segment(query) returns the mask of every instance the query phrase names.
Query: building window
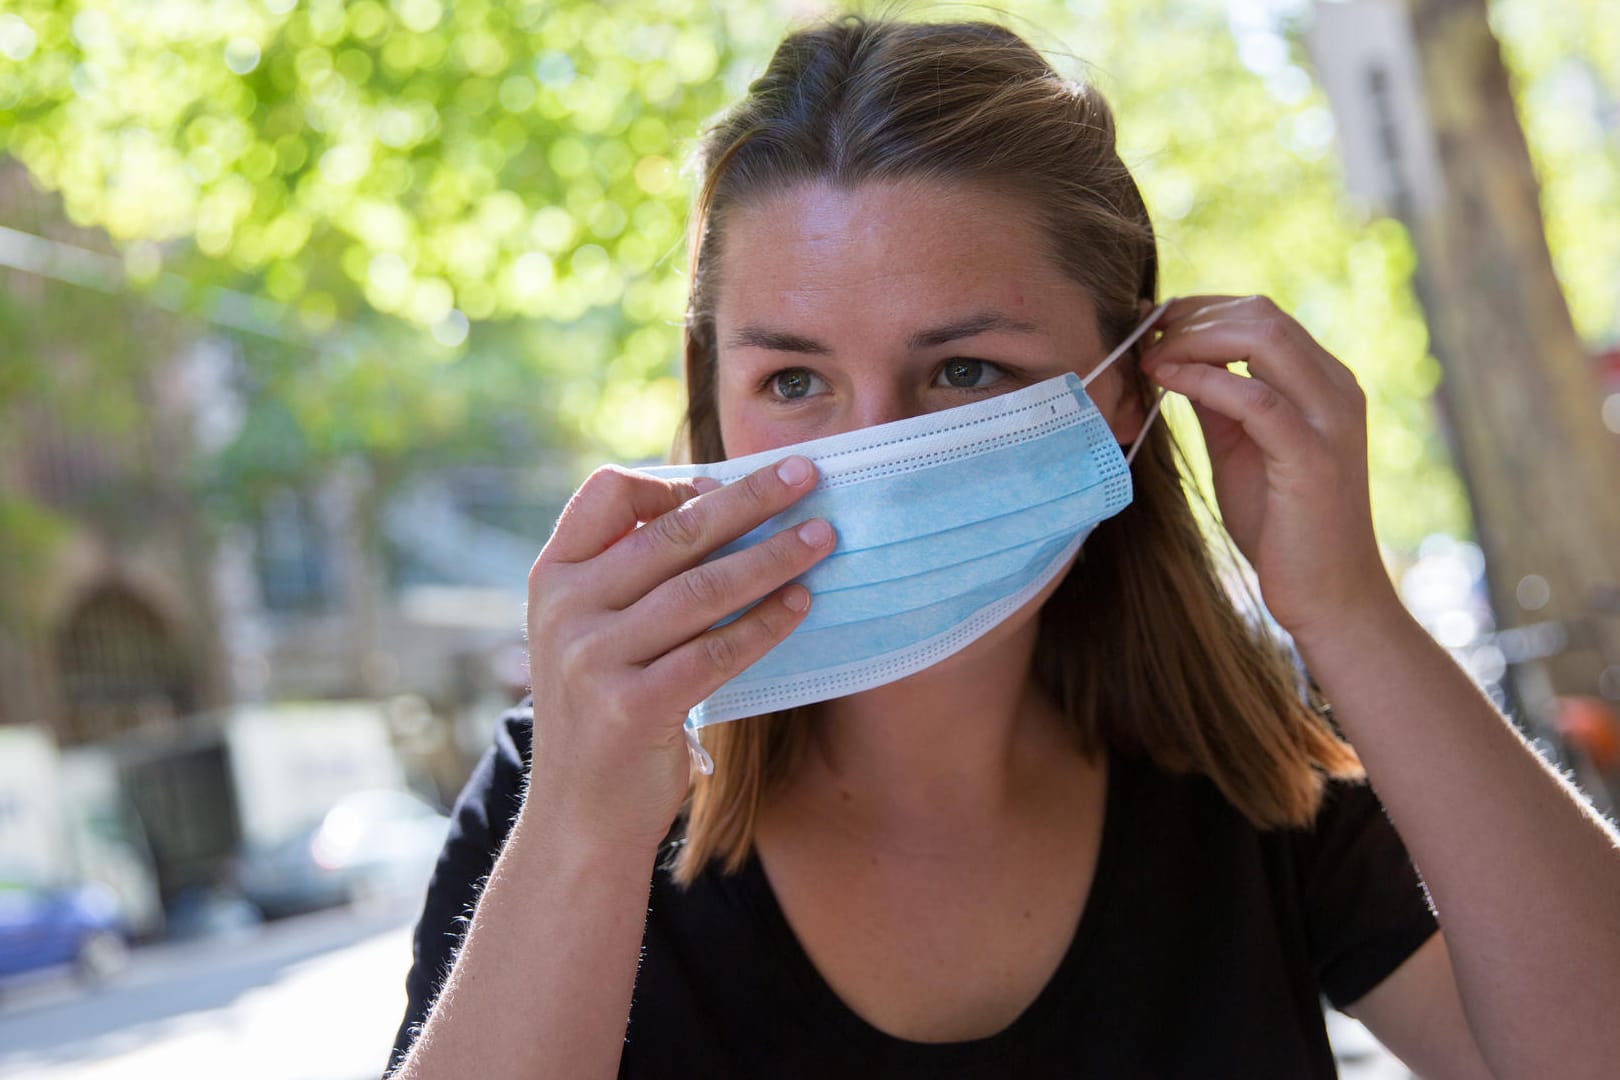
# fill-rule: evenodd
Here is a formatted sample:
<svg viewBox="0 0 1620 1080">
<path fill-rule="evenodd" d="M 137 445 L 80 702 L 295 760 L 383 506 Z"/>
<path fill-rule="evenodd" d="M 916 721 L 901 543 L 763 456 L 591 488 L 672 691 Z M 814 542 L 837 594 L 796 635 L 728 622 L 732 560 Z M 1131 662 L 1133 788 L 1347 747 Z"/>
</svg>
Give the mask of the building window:
<svg viewBox="0 0 1620 1080">
<path fill-rule="evenodd" d="M 330 576 L 322 534 L 304 498 L 290 489 L 281 489 L 265 500 L 256 532 L 256 561 L 262 596 L 266 609 L 277 612 L 317 612 L 330 608 Z"/>
</svg>

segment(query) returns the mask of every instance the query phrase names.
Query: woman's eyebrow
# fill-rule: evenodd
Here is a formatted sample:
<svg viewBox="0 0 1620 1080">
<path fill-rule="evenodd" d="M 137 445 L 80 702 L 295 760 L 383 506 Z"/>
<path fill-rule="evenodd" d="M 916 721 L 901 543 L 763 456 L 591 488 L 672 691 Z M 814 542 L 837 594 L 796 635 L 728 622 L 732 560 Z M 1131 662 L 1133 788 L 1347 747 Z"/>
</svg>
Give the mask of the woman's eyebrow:
<svg viewBox="0 0 1620 1080">
<path fill-rule="evenodd" d="M 747 347 L 814 355 L 830 355 L 833 350 L 826 345 L 803 336 L 777 331 L 757 326 L 744 326 L 735 331 L 727 340 L 727 344 L 732 348 Z"/>
<path fill-rule="evenodd" d="M 908 339 L 908 346 L 914 351 L 938 346 L 958 339 L 991 332 L 1002 332 L 1028 334 L 1038 333 L 1040 328 L 1035 324 L 1015 319 L 999 311 L 985 310 L 942 326 L 914 333 Z"/>
<path fill-rule="evenodd" d="M 985 310 L 940 326 L 915 332 L 907 338 L 908 348 L 915 351 L 942 345 L 958 339 L 994 332 L 1030 334 L 1039 332 L 1040 328 L 1035 324 L 1015 319 L 999 311 Z M 833 351 L 829 346 L 810 338 L 757 326 L 745 326 L 736 330 L 727 340 L 729 347 L 749 347 L 812 355 L 830 355 Z"/>
</svg>

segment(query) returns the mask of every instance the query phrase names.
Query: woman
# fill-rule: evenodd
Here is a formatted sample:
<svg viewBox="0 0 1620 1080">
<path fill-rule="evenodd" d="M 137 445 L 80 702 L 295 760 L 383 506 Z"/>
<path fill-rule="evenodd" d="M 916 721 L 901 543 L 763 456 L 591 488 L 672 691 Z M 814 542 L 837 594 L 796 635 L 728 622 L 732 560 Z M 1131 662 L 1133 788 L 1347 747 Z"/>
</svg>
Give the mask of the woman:
<svg viewBox="0 0 1620 1080">
<path fill-rule="evenodd" d="M 396 1076 L 1331 1076 L 1318 995 L 1359 1017 L 1420 1072 L 1440 1076 L 1596 1075 L 1620 1059 L 1609 1018 L 1620 1004 L 1619 866 L 1612 835 L 1542 763 L 1402 608 L 1378 559 L 1367 500 L 1364 401 L 1353 376 L 1264 298 L 1188 297 L 1169 303 L 1123 361 L 1102 364 L 1155 309 L 1153 232 L 1096 93 L 1064 82 L 1018 37 L 990 25 L 924 26 L 844 20 L 788 37 L 746 99 L 707 133 L 695 225 L 687 353 L 690 460 L 707 463 L 768 451 L 769 464 L 730 484 L 600 469 L 571 500 L 530 576 L 533 713 L 509 716 L 464 794 L 420 926 Z M 711 558 L 818 487 L 813 461 L 778 448 L 995 404 L 1066 373 L 1094 377 L 1083 393 L 1117 444 L 1140 448 L 1127 498 L 1010 616 L 933 666 L 832 699 L 702 729 L 714 775 L 692 777 L 682 721 L 818 610 L 804 576 L 840 549 L 833 527 L 816 516 Z M 1158 388 L 1188 396 L 1203 427 L 1224 522 L 1355 751 L 1296 694 L 1291 667 L 1256 637 L 1224 596 L 1184 496 L 1168 431 L 1151 423 Z M 1387 810 L 1358 781 L 1362 761 Z M 1421 867 L 1439 924 L 1407 859 Z"/>
</svg>

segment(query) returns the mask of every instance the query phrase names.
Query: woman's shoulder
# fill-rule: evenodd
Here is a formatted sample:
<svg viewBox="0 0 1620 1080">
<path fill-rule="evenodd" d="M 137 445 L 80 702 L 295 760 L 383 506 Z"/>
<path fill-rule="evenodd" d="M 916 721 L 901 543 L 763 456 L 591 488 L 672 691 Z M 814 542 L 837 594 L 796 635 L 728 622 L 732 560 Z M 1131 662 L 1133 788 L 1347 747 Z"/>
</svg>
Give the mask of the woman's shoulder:
<svg viewBox="0 0 1620 1080">
<path fill-rule="evenodd" d="M 1241 811 L 1221 790 L 1215 779 L 1203 772 L 1168 767 L 1157 762 L 1145 752 L 1115 749 L 1110 755 L 1110 769 L 1122 789 L 1137 797 L 1166 808 L 1185 809 L 1194 805 L 1209 809 L 1220 809 L 1221 813 L 1243 817 Z M 1323 776 L 1322 795 L 1315 819 L 1310 824 L 1268 831 L 1311 834 L 1348 819 L 1358 819 L 1383 811 L 1374 791 L 1365 779 Z"/>
<path fill-rule="evenodd" d="M 1116 789 L 1109 805 L 1131 821 L 1136 837 L 1161 845 L 1174 842 L 1207 852 L 1236 845 L 1254 851 L 1268 862 L 1279 860 L 1307 869 L 1322 861 L 1338 861 L 1359 850 L 1378 849 L 1404 858 L 1404 850 L 1372 787 L 1364 780 L 1324 777 L 1321 800 L 1313 820 L 1301 825 L 1269 827 L 1250 821 L 1209 775 L 1193 771 L 1180 771 L 1164 767 L 1144 754 L 1114 753 L 1110 759 L 1111 787 Z"/>
<path fill-rule="evenodd" d="M 1222 877 L 1243 866 L 1309 907 L 1336 907 L 1347 896 L 1364 903 L 1372 894 L 1384 894 L 1402 909 L 1426 902 L 1404 844 L 1370 784 L 1364 780 L 1324 778 L 1322 798 L 1314 819 L 1307 824 L 1269 828 L 1250 821 L 1207 775 L 1163 769 L 1145 757 L 1116 757 L 1113 769 L 1119 789 L 1109 808 L 1118 812 L 1132 849 L 1148 853 L 1142 862 L 1157 865 L 1162 873 L 1181 873 L 1189 867 L 1219 868 Z"/>
</svg>

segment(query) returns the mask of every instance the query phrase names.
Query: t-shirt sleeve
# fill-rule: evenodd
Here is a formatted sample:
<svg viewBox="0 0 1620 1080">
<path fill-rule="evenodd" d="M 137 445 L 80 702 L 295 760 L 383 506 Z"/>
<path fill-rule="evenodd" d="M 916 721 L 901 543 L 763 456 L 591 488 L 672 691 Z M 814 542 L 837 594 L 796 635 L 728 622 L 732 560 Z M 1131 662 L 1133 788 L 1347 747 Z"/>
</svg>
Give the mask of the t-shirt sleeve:
<svg viewBox="0 0 1620 1080">
<path fill-rule="evenodd" d="M 1296 866 L 1312 967 L 1319 986 L 1336 1009 L 1351 1005 L 1392 973 L 1436 931 L 1438 924 L 1425 889 L 1403 843 L 1369 784 L 1330 781 L 1314 827 L 1296 834 Z"/>
<path fill-rule="evenodd" d="M 414 930 L 412 964 L 406 978 L 407 1007 L 396 1036 L 387 1071 L 391 1073 L 404 1059 L 451 967 L 481 889 L 521 806 L 523 781 L 532 747 L 532 714 L 527 707 L 507 711 L 496 726 L 494 743 L 485 750 L 459 795 L 452 810 L 448 834 L 429 884 L 424 906 Z"/>
</svg>

